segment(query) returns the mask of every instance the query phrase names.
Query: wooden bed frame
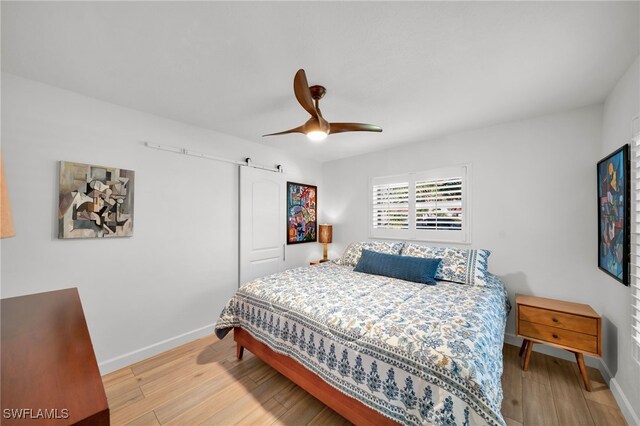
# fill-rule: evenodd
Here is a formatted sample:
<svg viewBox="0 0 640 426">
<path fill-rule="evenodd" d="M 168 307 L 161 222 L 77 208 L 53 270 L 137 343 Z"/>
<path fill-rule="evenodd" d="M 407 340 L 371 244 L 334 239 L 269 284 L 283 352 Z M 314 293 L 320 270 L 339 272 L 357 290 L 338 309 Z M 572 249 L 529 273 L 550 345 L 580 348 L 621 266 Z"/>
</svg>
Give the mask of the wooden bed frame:
<svg viewBox="0 0 640 426">
<path fill-rule="evenodd" d="M 234 330 L 234 340 L 237 345 L 236 352 L 237 358 L 241 360 L 245 348 L 259 358 L 345 418 L 356 425 L 397 425 L 398 423 L 388 418 L 357 400 L 343 393 L 331 386 L 314 373 L 308 370 L 298 362 L 288 356 L 277 353 L 261 342 L 257 340 L 246 331 L 237 327 Z"/>
</svg>

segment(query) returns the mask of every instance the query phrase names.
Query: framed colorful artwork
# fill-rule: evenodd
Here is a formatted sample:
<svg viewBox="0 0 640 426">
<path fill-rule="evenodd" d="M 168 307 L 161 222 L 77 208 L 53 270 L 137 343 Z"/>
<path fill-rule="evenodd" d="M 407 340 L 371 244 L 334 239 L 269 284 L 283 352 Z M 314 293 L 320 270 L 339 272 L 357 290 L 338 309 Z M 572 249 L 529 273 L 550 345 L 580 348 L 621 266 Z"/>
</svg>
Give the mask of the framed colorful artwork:
<svg viewBox="0 0 640 426">
<path fill-rule="evenodd" d="M 598 267 L 603 271 L 625 285 L 629 284 L 630 219 L 629 207 L 630 203 L 629 151 L 628 143 L 597 163 L 598 197 Z"/>
<path fill-rule="evenodd" d="M 303 184 L 292 182 L 287 182 L 287 244 L 294 244 L 317 241 L 317 186 Z"/>
<path fill-rule="evenodd" d="M 133 235 L 134 179 L 135 171 L 80 163 L 61 161 L 59 171 L 58 237 L 62 239 L 87 238 L 129 237 Z"/>
</svg>

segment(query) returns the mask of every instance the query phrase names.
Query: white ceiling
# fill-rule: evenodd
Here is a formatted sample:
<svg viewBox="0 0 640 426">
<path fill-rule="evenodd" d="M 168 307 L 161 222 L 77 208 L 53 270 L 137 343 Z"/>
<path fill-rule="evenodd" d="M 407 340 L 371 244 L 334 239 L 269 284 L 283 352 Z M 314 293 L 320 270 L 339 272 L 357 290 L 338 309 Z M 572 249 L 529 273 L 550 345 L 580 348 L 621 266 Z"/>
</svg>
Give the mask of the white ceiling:
<svg viewBox="0 0 640 426">
<path fill-rule="evenodd" d="M 2 2 L 2 67 L 4 71 L 147 112 L 209 128 L 325 161 L 386 148 L 392 145 L 420 141 L 456 131 L 602 102 L 615 83 L 639 53 L 638 2 L 495 2 L 343 2 L 45 2 Z M 311 143 L 301 134 L 261 138 L 262 134 L 288 129 L 302 124 L 309 116 L 297 103 L 292 92 L 292 79 L 298 68 L 306 68 L 310 84 L 322 84 L 329 90 L 321 105 L 328 121 L 355 121 L 382 125 L 383 134 L 352 133 L 332 135 L 322 143 Z"/>
</svg>

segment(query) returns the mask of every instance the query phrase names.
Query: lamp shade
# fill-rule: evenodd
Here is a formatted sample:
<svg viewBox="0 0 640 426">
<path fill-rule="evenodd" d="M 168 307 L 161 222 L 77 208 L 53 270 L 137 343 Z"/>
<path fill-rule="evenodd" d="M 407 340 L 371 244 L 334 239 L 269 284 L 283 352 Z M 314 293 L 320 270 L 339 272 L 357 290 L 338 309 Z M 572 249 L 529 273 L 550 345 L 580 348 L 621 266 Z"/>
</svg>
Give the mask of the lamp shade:
<svg viewBox="0 0 640 426">
<path fill-rule="evenodd" d="M 4 170 L 1 153 L 0 154 L 0 238 L 5 238 L 15 236 L 15 230 L 12 217 L 11 207 L 4 174 Z"/>
<path fill-rule="evenodd" d="M 332 225 L 324 224 L 320 224 L 319 227 L 319 243 L 332 243 Z"/>
</svg>

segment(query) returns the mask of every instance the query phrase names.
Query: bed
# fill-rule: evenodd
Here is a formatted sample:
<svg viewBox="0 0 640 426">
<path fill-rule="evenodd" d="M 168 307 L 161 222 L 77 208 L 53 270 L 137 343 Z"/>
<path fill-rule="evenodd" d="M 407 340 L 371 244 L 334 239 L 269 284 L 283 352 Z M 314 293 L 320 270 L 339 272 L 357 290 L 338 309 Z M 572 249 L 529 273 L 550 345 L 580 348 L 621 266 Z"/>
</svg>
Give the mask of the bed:
<svg viewBox="0 0 640 426">
<path fill-rule="evenodd" d="M 233 329 L 240 359 L 245 347 L 355 424 L 388 424 L 505 425 L 500 409 L 502 398 L 502 351 L 504 331 L 509 304 L 505 287 L 497 277 L 487 273 L 486 285 L 478 286 L 442 281 L 433 286 L 353 271 L 353 267 L 332 262 L 289 270 L 252 281 L 242 286 L 224 308 L 216 325 L 216 334 L 221 339 Z"/>
</svg>

